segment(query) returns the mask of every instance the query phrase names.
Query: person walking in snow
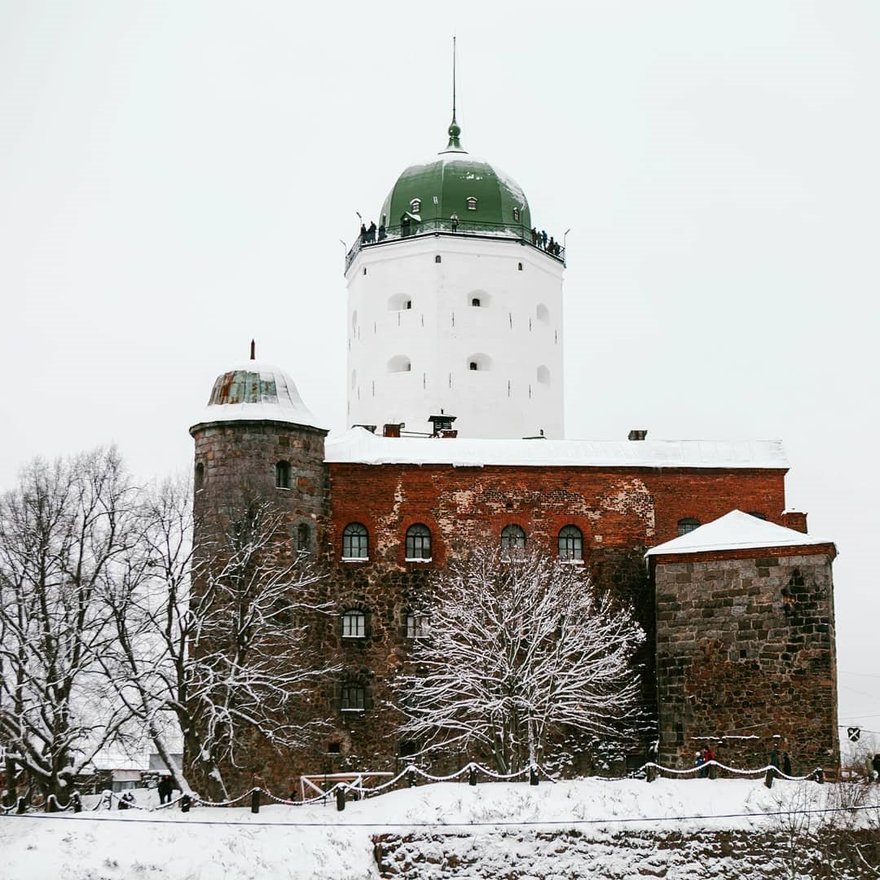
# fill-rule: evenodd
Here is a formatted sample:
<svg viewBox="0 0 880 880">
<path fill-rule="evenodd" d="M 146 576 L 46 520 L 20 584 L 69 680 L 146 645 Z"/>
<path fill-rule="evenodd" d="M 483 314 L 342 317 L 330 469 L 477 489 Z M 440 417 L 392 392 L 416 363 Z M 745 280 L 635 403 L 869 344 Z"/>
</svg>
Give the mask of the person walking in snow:
<svg viewBox="0 0 880 880">
<path fill-rule="evenodd" d="M 160 805 L 170 803 L 173 790 L 173 783 L 170 776 L 163 775 L 158 782 L 157 789 L 159 795 Z"/>
<path fill-rule="evenodd" d="M 710 778 L 714 778 L 716 769 L 713 762 L 717 759 L 710 743 L 703 749 L 703 758 L 705 766 L 705 771 L 704 775 Z"/>
<path fill-rule="evenodd" d="M 770 766 L 778 770 L 780 767 L 780 759 L 778 750 L 775 744 L 772 749 L 770 754 L 769 761 Z"/>
<path fill-rule="evenodd" d="M 785 775 L 789 777 L 793 775 L 792 769 L 792 765 L 790 756 L 787 750 L 784 750 L 782 754 L 782 771 Z"/>
<path fill-rule="evenodd" d="M 697 778 L 702 778 L 704 774 L 703 768 L 704 764 L 704 760 L 702 752 L 698 751 L 695 754 L 694 766 L 697 770 L 696 775 Z"/>
</svg>

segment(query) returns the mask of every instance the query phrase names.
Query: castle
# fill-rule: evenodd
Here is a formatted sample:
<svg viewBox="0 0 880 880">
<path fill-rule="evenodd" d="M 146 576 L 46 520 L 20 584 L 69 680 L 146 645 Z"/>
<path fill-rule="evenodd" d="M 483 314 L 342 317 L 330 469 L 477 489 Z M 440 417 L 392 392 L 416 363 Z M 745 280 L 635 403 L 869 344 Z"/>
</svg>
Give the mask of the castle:
<svg viewBox="0 0 880 880">
<path fill-rule="evenodd" d="M 332 718 L 331 731 L 309 751 L 282 759 L 261 752 L 252 763 L 267 780 L 282 783 L 295 773 L 346 769 L 394 769 L 416 746 L 397 738 L 387 684 L 423 627 L 413 610 L 429 576 L 479 541 L 536 548 L 586 567 L 595 583 L 631 604 L 648 637 L 641 659 L 645 708 L 656 724 L 628 760 L 635 766 L 655 752 L 661 762 L 690 767 L 695 750 L 712 740 L 726 764 L 761 766 L 773 745 L 784 742 L 800 772 L 838 764 L 831 542 L 808 535 L 805 514 L 786 509 L 786 458 L 779 442 L 656 441 L 637 429 L 619 443 L 563 439 L 563 278 L 566 243 L 534 227 L 526 196 L 511 178 L 465 151 L 454 115 L 445 150 L 400 174 L 380 212 L 381 225 L 363 230 L 344 264 L 348 295 L 348 431 L 327 437 L 283 370 L 252 360 L 230 367 L 217 378 L 207 408 L 190 430 L 195 442 L 195 513 L 198 521 L 255 487 L 285 513 L 291 553 L 307 552 L 331 565 L 332 625 L 320 624 L 322 649 L 338 659 L 341 671 L 321 692 L 314 713 Z"/>
</svg>

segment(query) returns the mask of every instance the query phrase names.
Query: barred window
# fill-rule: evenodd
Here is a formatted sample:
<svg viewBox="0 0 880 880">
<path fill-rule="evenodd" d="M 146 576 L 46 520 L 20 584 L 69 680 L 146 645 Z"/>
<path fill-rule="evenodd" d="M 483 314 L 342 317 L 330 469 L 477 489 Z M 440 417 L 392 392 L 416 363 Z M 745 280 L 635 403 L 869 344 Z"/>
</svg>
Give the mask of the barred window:
<svg viewBox="0 0 880 880">
<path fill-rule="evenodd" d="M 362 610 L 350 609 L 343 612 L 342 619 L 342 638 L 366 638 L 366 615 Z"/>
<path fill-rule="evenodd" d="M 342 556 L 346 559 L 368 559 L 368 533 L 366 527 L 359 523 L 351 523 L 345 527 L 343 534 L 343 545 Z"/>
<path fill-rule="evenodd" d="M 558 553 L 560 559 L 569 560 L 583 560 L 583 536 L 581 530 L 577 527 L 573 525 L 566 525 L 560 531 L 558 537 Z"/>
<path fill-rule="evenodd" d="M 694 518 L 683 518 L 678 521 L 677 528 L 678 537 L 689 533 L 700 527 L 700 521 Z"/>
<path fill-rule="evenodd" d="M 526 546 L 526 534 L 523 528 L 515 524 L 511 524 L 502 529 L 501 536 L 501 546 L 502 556 L 510 556 L 524 551 Z"/>
<path fill-rule="evenodd" d="M 427 526 L 420 524 L 416 524 L 409 527 L 406 532 L 405 541 L 405 556 L 407 560 L 426 559 L 431 559 L 432 555 L 431 544 L 431 533 Z"/>
<path fill-rule="evenodd" d="M 362 684 L 347 682 L 342 685 L 340 693 L 340 710 L 344 712 L 363 712 L 366 708 L 367 701 L 366 696 L 366 689 Z"/>
<path fill-rule="evenodd" d="M 405 621 L 406 638 L 409 639 L 421 638 L 427 636 L 428 630 L 427 616 L 423 614 L 419 614 L 415 612 L 406 612 Z"/>
</svg>

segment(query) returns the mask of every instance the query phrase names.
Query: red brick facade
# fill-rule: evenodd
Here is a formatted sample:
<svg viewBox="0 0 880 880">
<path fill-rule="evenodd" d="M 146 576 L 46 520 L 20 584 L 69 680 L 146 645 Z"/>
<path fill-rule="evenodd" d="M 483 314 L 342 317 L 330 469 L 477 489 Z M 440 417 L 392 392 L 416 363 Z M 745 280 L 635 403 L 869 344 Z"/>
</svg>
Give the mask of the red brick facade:
<svg viewBox="0 0 880 880">
<path fill-rule="evenodd" d="M 784 467 L 694 467 L 400 464 L 322 462 L 320 434 L 299 428 L 275 433 L 254 425 L 254 437 L 244 423 L 237 430 L 211 431 L 197 437 L 197 460 L 207 463 L 206 475 L 262 483 L 276 496 L 270 476 L 282 442 L 297 476 L 290 492 L 282 493 L 294 529 L 300 519 L 316 523 L 317 556 L 330 566 L 324 597 L 332 609 L 309 626 L 321 653 L 341 668 L 310 702 L 316 716 L 330 720 L 311 747 L 285 757 L 257 747 L 248 765 L 275 786 L 286 786 L 297 773 L 334 772 L 351 769 L 393 770 L 399 767 L 408 747 L 396 734 L 397 714 L 391 706 L 390 678 L 406 663 L 409 647 L 405 623 L 408 610 L 418 606 L 431 574 L 478 543 L 498 544 L 503 527 L 515 524 L 524 530 L 529 546 L 556 555 L 560 529 L 573 524 L 583 535 L 583 560 L 595 582 L 632 606 L 648 637 L 638 661 L 643 672 L 643 701 L 649 718 L 664 717 L 657 704 L 658 697 L 679 712 L 684 694 L 675 692 L 675 679 L 664 675 L 669 668 L 690 668 L 689 643 L 680 652 L 676 634 L 658 614 L 654 582 L 644 561 L 645 550 L 677 537 L 682 519 L 706 524 L 738 508 L 780 525 L 805 527 L 805 517 L 785 511 Z M 818 709 L 833 691 L 828 684 L 833 658 L 833 635 L 811 646 L 820 652 L 821 682 L 815 688 L 801 676 L 798 685 L 809 690 L 809 704 L 818 721 L 810 728 L 831 733 L 800 738 L 798 747 L 817 758 L 826 753 L 833 735 L 833 709 Z M 430 561 L 406 561 L 405 532 L 416 523 L 428 527 L 431 535 Z M 367 559 L 343 560 L 343 531 L 348 524 L 360 524 L 367 529 L 369 547 Z M 367 624 L 362 638 L 345 637 L 340 621 L 347 608 L 365 612 Z M 364 711 L 347 710 L 339 694 L 351 682 L 366 689 Z M 666 722 L 676 741 L 662 751 L 667 760 L 684 761 L 679 720 Z M 631 760 L 641 763 L 657 733 L 653 728 Z M 787 704 L 784 729 L 794 730 L 795 704 Z M 757 629 L 750 656 L 759 658 L 761 629 Z M 659 645 L 664 646 L 663 669 L 656 667 Z M 572 769 L 588 773 L 591 766 L 574 761 Z M 210 491 L 200 493 L 199 505 L 210 504 Z M 734 558 L 749 560 L 757 554 L 744 551 Z M 819 625 L 831 628 L 830 609 Z M 817 609 L 820 618 L 830 606 Z"/>
</svg>

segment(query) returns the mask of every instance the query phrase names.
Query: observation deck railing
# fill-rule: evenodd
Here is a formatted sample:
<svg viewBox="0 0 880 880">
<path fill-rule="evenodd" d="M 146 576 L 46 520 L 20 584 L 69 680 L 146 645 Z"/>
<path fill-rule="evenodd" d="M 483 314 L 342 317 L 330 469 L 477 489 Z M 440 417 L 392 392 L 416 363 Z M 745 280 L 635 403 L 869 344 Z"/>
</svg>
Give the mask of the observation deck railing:
<svg viewBox="0 0 880 880">
<path fill-rule="evenodd" d="M 347 272 L 351 264 L 362 248 L 384 244 L 405 239 L 443 233 L 451 235 L 511 239 L 533 247 L 565 265 L 565 247 L 550 236 L 545 243 L 541 232 L 537 232 L 533 235 L 532 230 L 521 224 L 492 222 L 471 220 L 455 220 L 444 218 L 415 221 L 405 224 L 386 227 L 383 232 L 380 227 L 373 236 L 369 233 L 359 235 L 346 255 L 345 270 Z"/>
</svg>

